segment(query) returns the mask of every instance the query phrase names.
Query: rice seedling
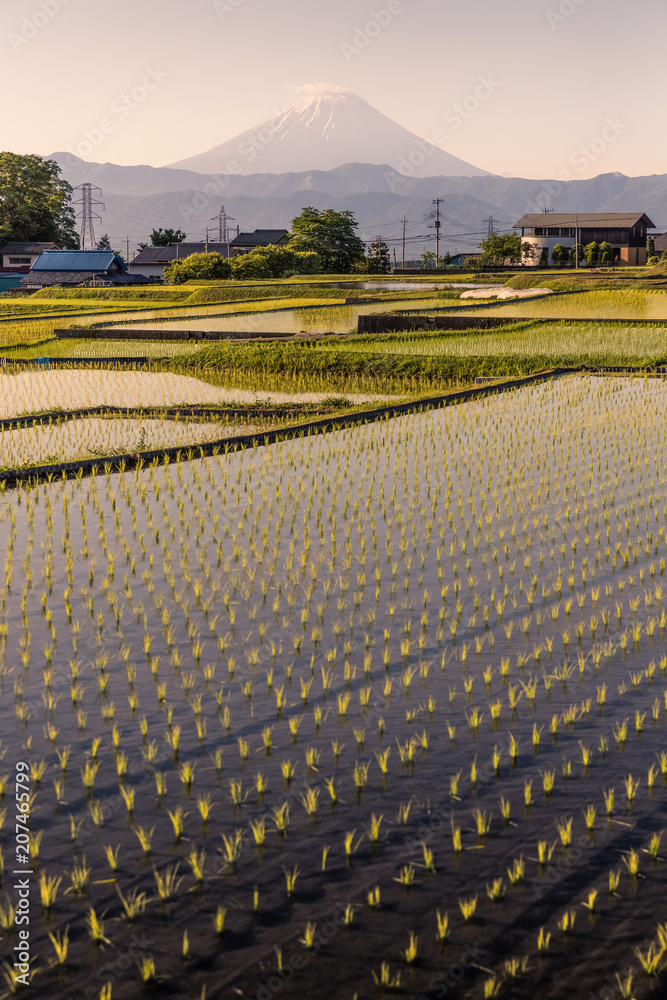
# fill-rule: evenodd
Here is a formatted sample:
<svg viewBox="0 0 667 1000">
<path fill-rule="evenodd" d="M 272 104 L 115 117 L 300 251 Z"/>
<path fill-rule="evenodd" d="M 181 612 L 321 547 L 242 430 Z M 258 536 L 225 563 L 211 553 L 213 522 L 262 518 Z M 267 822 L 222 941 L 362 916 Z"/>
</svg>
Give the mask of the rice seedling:
<svg viewBox="0 0 667 1000">
<path fill-rule="evenodd" d="M 414 884 L 416 871 L 415 866 L 411 864 L 402 866 L 398 876 L 393 879 L 406 888 L 410 888 Z"/>
<path fill-rule="evenodd" d="M 403 952 L 403 955 L 407 964 L 413 964 L 416 962 L 418 953 L 418 937 L 411 931 L 409 935 L 409 943 L 407 947 Z"/>
<path fill-rule="evenodd" d="M 221 834 L 223 842 L 223 848 L 219 848 L 226 866 L 233 869 L 235 868 L 242 852 L 243 844 L 243 829 L 237 828 L 232 836 Z"/>
<path fill-rule="evenodd" d="M 56 955 L 55 964 L 62 966 L 66 963 L 69 950 L 69 926 L 68 924 L 63 932 L 57 931 L 54 933 L 50 932 L 48 936 L 53 946 Z"/>
<path fill-rule="evenodd" d="M 201 884 L 204 880 L 205 876 L 205 868 L 206 854 L 205 850 L 198 851 L 193 849 L 185 856 L 185 860 L 188 865 L 197 884 Z"/>
<path fill-rule="evenodd" d="M 71 872 L 65 872 L 70 878 L 70 885 L 65 891 L 66 896 L 70 892 L 76 895 L 80 895 L 84 893 L 89 884 L 92 867 L 87 865 L 85 855 L 83 855 L 80 861 L 75 860 Z"/>
<path fill-rule="evenodd" d="M 617 971 L 615 974 L 616 983 L 622 1000 L 630 1000 L 633 996 L 634 970 L 631 969 L 623 978 Z"/>
<path fill-rule="evenodd" d="M 591 914 L 595 912 L 596 899 L 598 894 L 597 890 L 594 889 L 589 891 L 586 899 L 582 903 Z"/>
<path fill-rule="evenodd" d="M 388 963 L 384 962 L 381 964 L 379 974 L 374 970 L 372 970 L 372 977 L 375 984 L 385 990 L 396 990 L 401 988 L 401 977 L 400 972 L 392 973 L 391 969 Z"/>
<path fill-rule="evenodd" d="M 104 933 L 105 929 L 104 920 L 98 916 L 94 908 L 91 906 L 86 915 L 86 927 L 90 937 L 93 942 L 98 945 L 111 943 Z"/>
<path fill-rule="evenodd" d="M 557 924 L 558 928 L 564 936 L 572 932 L 576 919 L 576 912 L 573 910 L 569 910 L 564 912 L 558 920 Z"/>
<path fill-rule="evenodd" d="M 492 819 L 492 815 L 490 812 L 489 814 L 476 808 L 472 814 L 476 825 L 478 836 L 482 838 L 488 835 L 490 828 Z"/>
<path fill-rule="evenodd" d="M 218 936 L 223 936 L 227 911 L 224 906 L 218 906 L 215 912 L 213 920 L 215 930 Z"/>
<path fill-rule="evenodd" d="M 463 917 L 464 922 L 468 923 L 472 921 L 476 913 L 478 897 L 474 896 L 467 899 L 458 899 L 460 909 Z"/>
<path fill-rule="evenodd" d="M 300 873 L 299 867 L 295 866 L 291 871 L 287 869 L 283 868 L 283 871 L 285 879 L 287 895 L 288 899 L 291 899 L 293 895 L 297 879 Z"/>
<path fill-rule="evenodd" d="M 635 799 L 638 788 L 640 783 L 640 779 L 633 779 L 632 775 L 628 775 L 624 780 L 624 784 L 626 792 L 626 799 L 628 807 L 630 807 Z"/>
<path fill-rule="evenodd" d="M 142 955 L 138 963 L 137 962 L 142 982 L 149 985 L 157 979 L 155 962 L 152 955 L 146 954 L 147 955 Z"/>
<path fill-rule="evenodd" d="M 523 881 L 525 874 L 525 862 L 522 854 L 519 858 L 514 858 L 511 867 L 507 868 L 507 874 L 512 885 L 517 885 Z"/>
<path fill-rule="evenodd" d="M 153 827 L 149 830 L 148 830 L 140 826 L 134 828 L 134 832 L 144 853 L 148 853 L 151 851 L 152 839 L 155 827 Z"/>
<path fill-rule="evenodd" d="M 639 854 L 632 848 L 628 853 L 623 855 L 622 858 L 628 872 L 633 879 L 637 877 L 639 873 Z"/>
<path fill-rule="evenodd" d="M 491 883 L 487 883 L 486 886 L 487 896 L 493 901 L 500 901 L 505 895 L 505 886 L 503 878 L 496 878 Z"/>
<path fill-rule="evenodd" d="M 561 844 L 564 848 L 569 848 L 572 843 L 572 829 L 573 819 L 560 818 L 555 820 L 555 824 L 560 838 Z"/>
<path fill-rule="evenodd" d="M 635 955 L 641 967 L 647 976 L 651 977 L 656 975 L 658 971 L 664 955 L 664 947 L 659 947 L 655 942 L 651 942 L 646 951 L 642 951 L 641 948 L 635 946 L 633 949 Z"/>
<path fill-rule="evenodd" d="M 538 952 L 545 953 L 549 951 L 551 936 L 550 932 L 545 932 L 543 927 L 541 927 L 537 939 L 537 944 Z"/>
<path fill-rule="evenodd" d="M 136 921 L 144 912 L 147 900 L 146 893 L 135 888 L 129 891 L 125 897 L 117 885 L 116 890 L 122 905 L 123 911 L 122 917 L 129 923 Z"/>
<path fill-rule="evenodd" d="M 57 898 L 58 890 L 62 881 L 62 876 L 47 876 L 43 870 L 40 874 L 38 883 L 39 887 L 41 904 L 44 911 L 49 912 L 55 904 Z"/>
<path fill-rule="evenodd" d="M 380 908 L 381 902 L 380 886 L 376 886 L 368 890 L 367 895 L 367 902 L 370 908 Z"/>
<path fill-rule="evenodd" d="M 179 864 L 177 863 L 166 868 L 163 874 L 159 873 L 156 868 L 153 868 L 153 874 L 157 893 L 160 900 L 166 901 L 173 898 L 177 895 L 178 889 L 183 880 L 182 877 L 178 877 Z"/>
</svg>

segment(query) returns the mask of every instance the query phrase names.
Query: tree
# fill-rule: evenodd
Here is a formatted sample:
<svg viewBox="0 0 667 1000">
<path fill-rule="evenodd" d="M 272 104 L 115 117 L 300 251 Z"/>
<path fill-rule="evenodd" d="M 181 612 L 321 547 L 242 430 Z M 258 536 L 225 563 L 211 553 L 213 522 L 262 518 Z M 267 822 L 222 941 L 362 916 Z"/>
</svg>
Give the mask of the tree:
<svg viewBox="0 0 667 1000">
<path fill-rule="evenodd" d="M 531 242 L 526 240 L 521 242 L 521 256 L 524 264 L 535 259 L 537 252 L 536 246 Z"/>
<path fill-rule="evenodd" d="M 436 254 L 432 251 L 425 251 L 421 256 L 422 267 L 429 269 L 435 267 Z"/>
<path fill-rule="evenodd" d="M 389 249 L 387 245 L 382 239 L 378 240 L 370 244 L 368 259 L 368 273 L 375 274 L 386 274 L 391 272 L 391 261 Z"/>
<path fill-rule="evenodd" d="M 231 274 L 230 262 L 217 252 L 192 254 L 182 259 L 173 261 L 165 267 L 164 274 L 165 281 L 170 284 L 181 284 L 188 281 L 223 280 L 230 278 Z"/>
<path fill-rule="evenodd" d="M 548 261 L 548 251 L 546 247 L 543 247 L 540 256 L 538 264 L 539 267 L 544 268 L 549 266 Z"/>
<path fill-rule="evenodd" d="M 320 259 L 322 271 L 329 273 L 351 273 L 355 263 L 365 259 L 365 245 L 355 232 L 358 226 L 352 211 L 337 212 L 333 209 L 319 210 L 312 207 L 307 207 L 293 220 L 289 248 L 296 251 L 317 253 Z"/>
<path fill-rule="evenodd" d="M 295 274 L 309 274 L 316 273 L 320 268 L 320 259 L 316 253 L 296 251 L 287 246 L 270 245 L 263 247 L 258 247 L 249 253 L 236 256 L 231 260 L 231 271 L 234 278 L 240 280 L 254 280 L 282 278 Z"/>
<path fill-rule="evenodd" d="M 571 257 L 573 262 L 577 263 L 581 266 L 586 258 L 584 246 L 580 243 L 573 245 L 571 252 Z"/>
<path fill-rule="evenodd" d="M 649 236 L 647 239 L 647 256 L 650 258 L 656 255 L 655 246 L 655 242 L 654 238 Z"/>
<path fill-rule="evenodd" d="M 97 242 L 95 249 L 99 252 L 113 252 L 110 242 L 108 234 L 104 234 Z"/>
<path fill-rule="evenodd" d="M 72 186 L 59 176 L 61 172 L 57 162 L 34 155 L 21 155 L 3 151 L 0 155 L 0 240 L 3 244 L 10 241 L 31 242 L 55 242 L 66 249 L 78 249 L 79 239 L 76 231 L 74 210 L 72 206 Z"/>
<path fill-rule="evenodd" d="M 593 267 L 598 265 L 600 254 L 600 246 L 595 242 L 591 242 L 584 247 L 584 253 L 588 266 Z"/>
<path fill-rule="evenodd" d="M 445 252 L 445 254 L 441 255 L 439 261 L 439 266 L 446 268 L 450 266 L 452 262 L 452 257 L 449 252 Z"/>
<path fill-rule="evenodd" d="M 600 260 L 603 265 L 613 264 L 613 250 L 609 242 L 602 242 L 599 246 Z"/>
<path fill-rule="evenodd" d="M 569 260 L 569 249 L 560 244 L 556 244 L 552 250 L 551 256 L 552 260 L 556 266 L 564 266 Z"/>
<path fill-rule="evenodd" d="M 173 243 L 182 243 L 187 238 L 187 234 L 179 229 L 162 229 L 161 227 L 158 229 L 153 229 L 150 235 L 150 244 L 144 243 L 138 243 L 138 250 L 146 250 L 149 245 L 156 246 L 166 246 Z"/>
<path fill-rule="evenodd" d="M 479 245 L 484 265 L 502 265 L 506 263 L 520 261 L 524 253 L 522 238 L 517 234 L 508 234 L 502 235 L 493 232 Z"/>
</svg>

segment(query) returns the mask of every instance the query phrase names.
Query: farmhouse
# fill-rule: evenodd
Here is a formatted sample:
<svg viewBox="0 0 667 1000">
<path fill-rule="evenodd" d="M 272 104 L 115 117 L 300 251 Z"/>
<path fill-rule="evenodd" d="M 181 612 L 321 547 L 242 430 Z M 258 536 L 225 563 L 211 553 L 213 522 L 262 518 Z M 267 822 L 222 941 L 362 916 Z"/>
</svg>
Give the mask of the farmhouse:
<svg viewBox="0 0 667 1000">
<path fill-rule="evenodd" d="M 231 241 L 230 246 L 236 253 L 242 253 L 247 254 L 258 248 L 271 245 L 284 246 L 289 242 L 289 232 L 284 229 L 262 229 L 256 230 L 252 233 L 240 233 Z"/>
<path fill-rule="evenodd" d="M 222 257 L 234 257 L 239 251 L 233 248 L 231 244 L 208 241 L 208 244 L 187 242 L 173 243 L 163 246 L 150 246 L 140 251 L 128 265 L 128 269 L 131 274 L 142 273 L 153 281 L 164 281 L 164 269 L 175 260 L 181 260 L 193 254 L 218 252 Z"/>
<path fill-rule="evenodd" d="M 152 280 L 163 281 L 165 268 L 174 260 L 183 259 L 193 254 L 208 252 L 216 252 L 229 259 L 267 245 L 286 245 L 289 239 L 289 232 L 283 229 L 278 230 L 256 230 L 252 233 L 240 233 L 228 243 L 214 242 L 210 241 L 206 244 L 202 242 L 194 243 L 189 242 L 171 243 L 165 246 L 150 246 L 139 252 L 127 266 L 131 274 L 141 272 Z"/>
<path fill-rule="evenodd" d="M 15 241 L 5 244 L 0 250 L 0 273 L 27 274 L 38 256 L 47 250 L 60 250 L 59 244 L 52 242 L 25 242 Z"/>
<path fill-rule="evenodd" d="M 606 242 L 611 245 L 614 258 L 627 265 L 634 266 L 646 265 L 647 258 L 647 230 L 655 225 L 645 213 L 570 213 L 526 214 L 514 224 L 514 229 L 520 229 L 522 238 L 533 245 L 536 251 L 534 259 L 526 262 L 536 266 L 544 249 L 546 248 L 550 263 L 553 247 L 559 244 L 567 248 L 573 248 L 577 242 L 584 246 L 593 242 L 600 244 Z"/>
<path fill-rule="evenodd" d="M 21 280 L 21 288 L 35 290 L 50 286 L 71 287 L 90 285 L 120 285 L 148 283 L 148 278 L 141 274 L 129 274 L 125 263 L 121 257 L 112 252 L 56 250 L 47 250 L 38 256 L 27 274 Z"/>
</svg>

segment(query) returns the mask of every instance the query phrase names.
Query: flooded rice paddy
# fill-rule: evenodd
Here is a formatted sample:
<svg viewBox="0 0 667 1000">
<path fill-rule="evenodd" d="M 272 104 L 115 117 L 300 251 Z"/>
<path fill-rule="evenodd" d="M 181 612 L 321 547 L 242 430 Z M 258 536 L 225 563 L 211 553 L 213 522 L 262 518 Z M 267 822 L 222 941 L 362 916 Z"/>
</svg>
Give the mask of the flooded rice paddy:
<svg viewBox="0 0 667 1000">
<path fill-rule="evenodd" d="M 263 429 L 259 423 L 234 420 L 204 422 L 200 421 L 165 419 L 134 419 L 114 414 L 113 417 L 85 417 L 63 422 L 49 422 L 43 425 L 17 429 L 0 429 L 0 469 L 11 469 L 44 464 L 51 464 L 176 447 L 184 447 L 243 434 L 251 434 Z"/>
<path fill-rule="evenodd" d="M 244 389 L 215 384 L 219 380 L 212 378 L 206 380 L 168 372 L 122 371 L 72 369 L 54 369 L 39 371 L 27 371 L 14 374 L 0 373 L 0 419 L 9 419 L 24 414 L 105 406 L 126 407 L 143 407 L 149 403 L 151 407 L 228 404 L 246 405 L 258 402 L 285 403 L 316 403 L 331 397 L 331 392 L 292 392 L 268 389 Z M 346 392 L 345 397 L 352 404 L 387 400 L 393 398 L 371 393 Z"/>
<path fill-rule="evenodd" d="M 354 306 L 320 306 L 230 315 L 230 306 L 224 314 L 218 306 L 179 317 L 164 319 L 164 313 L 155 315 L 155 322 L 159 319 L 159 330 L 173 330 L 219 332 L 297 333 L 301 332 L 318 333 L 344 333 L 356 329 L 359 316 L 409 309 L 425 310 L 433 307 L 434 301 L 430 299 L 401 300 Z M 119 321 L 104 325 L 111 333 L 115 330 L 137 329 L 137 324 L 128 325 Z M 151 322 L 152 318 L 147 312 L 141 315 L 141 323 Z"/>
<path fill-rule="evenodd" d="M 111 983 L 114 1000 L 136 998 L 145 980 L 172 997 L 267 997 L 440 996 L 564 999 L 597 995 L 618 975 L 632 977 L 634 997 L 647 997 L 657 983 L 641 967 L 658 953 L 667 867 L 661 836 L 666 814 L 667 749 L 665 608 L 667 391 L 660 381 L 573 377 L 436 411 L 229 455 L 1 494 L 0 648 L 4 875 L 0 893 L 5 948 L 18 940 L 6 916 L 12 900 L 14 766 L 27 760 L 31 774 L 31 931 L 40 991 L 59 1000 Z"/>
</svg>

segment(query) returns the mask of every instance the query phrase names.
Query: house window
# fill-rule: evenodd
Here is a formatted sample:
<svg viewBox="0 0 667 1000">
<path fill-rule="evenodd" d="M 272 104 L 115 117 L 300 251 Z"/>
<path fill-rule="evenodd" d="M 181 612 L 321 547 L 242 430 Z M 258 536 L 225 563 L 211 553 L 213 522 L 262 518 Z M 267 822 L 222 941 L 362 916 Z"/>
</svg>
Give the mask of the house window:
<svg viewBox="0 0 667 1000">
<path fill-rule="evenodd" d="M 545 235 L 545 231 L 543 227 L 536 227 L 534 231 L 535 236 L 540 236 L 540 237 Z"/>
<path fill-rule="evenodd" d="M 9 257 L 9 265 L 29 265 L 31 262 L 31 257 Z"/>
</svg>

